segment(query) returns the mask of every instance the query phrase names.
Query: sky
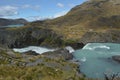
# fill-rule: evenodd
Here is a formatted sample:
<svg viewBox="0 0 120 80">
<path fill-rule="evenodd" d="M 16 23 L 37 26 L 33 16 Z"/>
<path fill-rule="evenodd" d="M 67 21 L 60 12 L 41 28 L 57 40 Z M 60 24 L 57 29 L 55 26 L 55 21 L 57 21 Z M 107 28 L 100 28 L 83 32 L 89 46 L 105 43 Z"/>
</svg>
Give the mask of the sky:
<svg viewBox="0 0 120 80">
<path fill-rule="evenodd" d="M 24 18 L 30 21 L 36 20 L 40 20 L 50 18 L 54 18 L 59 17 L 66 14 L 70 9 L 77 5 L 81 4 L 87 0 L 1 0 L 0 3 L 0 18 L 9 18 L 13 19 L 20 18 Z"/>
</svg>

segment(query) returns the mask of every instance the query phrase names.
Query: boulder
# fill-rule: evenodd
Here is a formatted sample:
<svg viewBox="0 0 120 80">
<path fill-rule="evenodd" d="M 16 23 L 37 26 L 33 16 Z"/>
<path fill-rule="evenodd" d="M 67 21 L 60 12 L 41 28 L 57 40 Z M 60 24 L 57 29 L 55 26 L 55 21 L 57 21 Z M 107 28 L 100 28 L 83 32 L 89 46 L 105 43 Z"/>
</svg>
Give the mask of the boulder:
<svg viewBox="0 0 120 80">
<path fill-rule="evenodd" d="M 114 55 L 116 56 L 112 56 L 112 58 L 115 62 L 116 61 L 120 63 L 120 55 Z"/>
<path fill-rule="evenodd" d="M 53 52 L 48 52 L 41 54 L 49 58 L 56 59 L 64 58 L 62 59 L 66 60 L 70 60 L 74 58 L 73 57 L 72 53 L 69 53 L 69 51 L 65 49 L 61 49 L 57 50 Z"/>
<path fill-rule="evenodd" d="M 81 49 L 86 45 L 84 43 L 80 42 L 77 42 L 68 44 L 70 46 L 74 48 L 75 49 Z"/>
</svg>

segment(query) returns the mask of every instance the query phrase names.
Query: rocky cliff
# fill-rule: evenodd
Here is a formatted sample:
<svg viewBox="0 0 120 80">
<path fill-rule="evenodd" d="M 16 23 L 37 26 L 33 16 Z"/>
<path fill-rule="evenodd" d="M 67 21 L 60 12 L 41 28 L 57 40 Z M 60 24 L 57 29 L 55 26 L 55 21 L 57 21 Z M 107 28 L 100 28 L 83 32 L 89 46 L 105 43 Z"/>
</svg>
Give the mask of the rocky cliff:
<svg viewBox="0 0 120 80">
<path fill-rule="evenodd" d="M 82 42 L 84 44 L 92 42 L 94 42 L 99 43 L 97 42 L 104 43 L 120 43 L 120 37 L 119 33 L 120 35 L 120 30 L 109 30 L 105 32 L 89 32 L 85 33 L 81 39 L 80 38 L 80 42 Z"/>
<path fill-rule="evenodd" d="M 11 28 L 5 29 L 1 29 L 0 32 L 0 44 L 4 45 L 10 48 L 15 48 L 16 46 L 16 48 L 20 47 L 24 47 L 33 45 L 36 46 L 41 46 L 39 45 L 49 47 L 55 47 L 55 46 L 57 47 L 61 45 L 62 43 L 61 36 L 57 35 L 56 33 L 49 29 L 44 29 L 32 27 L 28 28 L 24 28 L 20 29 L 20 28 L 15 29 L 15 30 Z"/>
</svg>

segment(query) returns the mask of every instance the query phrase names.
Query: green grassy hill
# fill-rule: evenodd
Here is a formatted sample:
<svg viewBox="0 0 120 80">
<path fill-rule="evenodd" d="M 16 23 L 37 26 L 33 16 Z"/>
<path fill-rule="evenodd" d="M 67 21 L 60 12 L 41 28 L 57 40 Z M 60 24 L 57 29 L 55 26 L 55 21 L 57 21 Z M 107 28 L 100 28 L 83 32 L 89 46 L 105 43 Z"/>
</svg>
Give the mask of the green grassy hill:
<svg viewBox="0 0 120 80">
<path fill-rule="evenodd" d="M 29 24 L 29 26 L 38 26 L 46 28 L 46 27 L 49 28 L 53 29 L 56 32 L 63 35 L 65 39 L 72 39 L 74 36 L 74 39 L 80 39 L 86 32 L 91 31 L 102 32 L 100 31 L 105 32 L 107 30 L 112 29 L 110 28 L 115 29 L 117 28 L 118 30 L 120 27 L 120 1 L 118 0 L 90 0 L 86 2 L 85 1 L 82 5 L 78 5 L 70 10 L 65 16 L 60 17 L 50 20 L 40 21 L 36 21 Z"/>
</svg>

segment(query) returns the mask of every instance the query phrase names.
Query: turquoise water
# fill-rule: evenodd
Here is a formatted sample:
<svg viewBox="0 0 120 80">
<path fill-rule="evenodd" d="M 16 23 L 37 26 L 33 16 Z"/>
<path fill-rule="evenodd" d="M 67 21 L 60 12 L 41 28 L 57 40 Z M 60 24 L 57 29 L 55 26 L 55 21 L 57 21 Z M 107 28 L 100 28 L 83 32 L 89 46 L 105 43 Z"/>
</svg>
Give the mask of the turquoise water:
<svg viewBox="0 0 120 80">
<path fill-rule="evenodd" d="M 25 25 L 22 24 L 18 24 L 14 25 L 2 26 L 3 28 L 6 27 L 20 27 Z"/>
<path fill-rule="evenodd" d="M 75 51 L 74 55 L 76 59 L 80 60 L 80 71 L 86 75 L 87 77 L 92 78 L 102 78 L 104 77 L 104 73 L 111 74 L 116 73 L 120 73 L 120 64 L 112 60 L 111 57 L 115 55 L 120 55 L 120 44 L 110 43 L 89 43 L 84 47 L 82 47 L 84 48 L 76 51 Z"/>
</svg>

